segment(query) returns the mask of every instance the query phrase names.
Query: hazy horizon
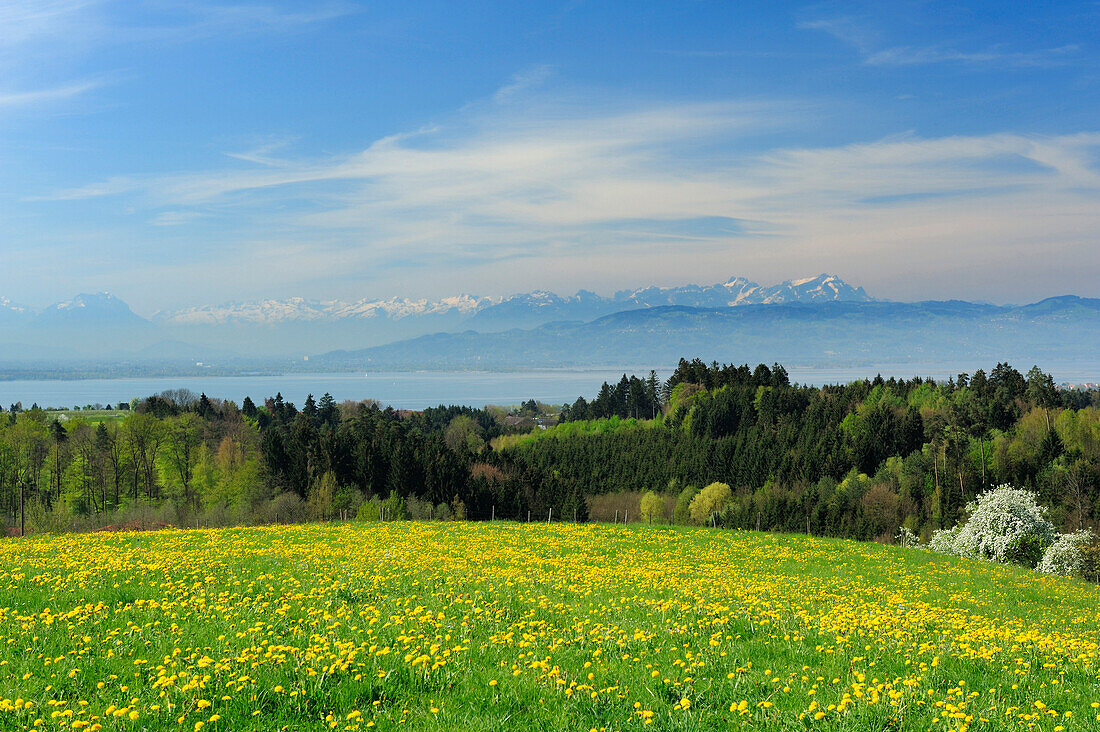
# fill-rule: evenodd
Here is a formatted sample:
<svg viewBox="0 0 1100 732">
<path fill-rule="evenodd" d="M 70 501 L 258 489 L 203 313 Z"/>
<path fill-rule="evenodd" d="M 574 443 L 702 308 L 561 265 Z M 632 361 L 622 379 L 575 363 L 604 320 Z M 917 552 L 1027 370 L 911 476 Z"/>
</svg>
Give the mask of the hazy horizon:
<svg viewBox="0 0 1100 732">
<path fill-rule="evenodd" d="M 107 290 L 74 293 L 58 300 L 40 300 L 36 302 L 16 301 L 0 293 L 0 300 L 7 299 L 14 305 L 39 311 L 86 296 L 109 296 L 124 301 L 136 315 L 145 319 L 153 319 L 158 316 L 183 312 L 194 309 L 230 307 L 236 305 L 256 305 L 266 302 L 291 302 L 299 300 L 315 304 L 343 303 L 352 304 L 362 301 L 408 300 L 413 301 L 440 302 L 464 297 L 485 298 L 496 301 L 543 292 L 567 298 L 574 297 L 583 292 L 593 293 L 599 297 L 609 299 L 623 293 L 638 291 L 653 287 L 673 290 L 684 287 L 721 285 L 733 278 L 729 277 L 710 282 L 677 281 L 670 284 L 662 284 L 641 282 L 629 287 L 591 290 L 584 288 L 560 291 L 538 288 L 523 292 L 508 290 L 485 292 L 440 292 L 433 296 L 417 298 L 398 295 L 387 297 L 374 297 L 370 293 L 342 298 L 328 296 L 310 297 L 289 293 L 282 297 L 258 296 L 254 298 L 236 297 L 222 300 L 198 301 L 182 304 L 178 307 L 152 310 L 139 309 L 116 293 Z M 1089 297 L 1068 291 L 1043 296 L 1035 300 L 1011 299 L 1007 296 L 997 301 L 977 298 L 943 298 L 919 297 L 904 300 L 878 296 L 873 292 L 866 292 L 871 299 L 882 302 L 908 303 L 956 300 L 978 304 L 989 304 L 999 306 L 1019 306 L 1037 303 L 1046 299 L 1070 296 Z M 833 273 L 820 273 L 811 277 L 791 277 L 779 282 L 756 282 L 766 288 L 790 282 L 799 283 L 825 275 L 836 278 L 855 288 L 861 288 L 860 283 L 851 281 Z"/>
<path fill-rule="evenodd" d="M 313 300 L 511 294 L 539 289 L 563 293 L 720 282 L 734 274 L 765 285 L 829 271 L 877 298 L 906 301 L 940 298 L 1023 304 L 1066 293 L 1100 298 L 1100 133 L 1096 43 L 1100 6 L 1083 2 L 1009 8 L 999 4 L 750 3 L 693 5 L 560 3 L 452 5 L 417 2 L 379 8 L 360 3 L 157 3 L 135 6 L 103 0 L 58 0 L 36 5 L 0 0 L 0 296 L 37 308 L 85 292 L 110 291 L 140 312 L 298 296 Z"/>
</svg>

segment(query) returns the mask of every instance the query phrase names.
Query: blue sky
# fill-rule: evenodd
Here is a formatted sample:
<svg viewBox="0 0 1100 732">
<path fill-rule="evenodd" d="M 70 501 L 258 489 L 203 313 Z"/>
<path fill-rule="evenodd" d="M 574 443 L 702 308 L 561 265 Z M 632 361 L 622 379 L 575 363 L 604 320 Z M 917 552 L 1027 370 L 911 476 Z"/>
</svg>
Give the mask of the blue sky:
<svg viewBox="0 0 1100 732">
<path fill-rule="evenodd" d="M 145 315 L 162 308 L 272 297 L 341 298 L 502 294 L 539 288 L 565 292 L 718 281 L 735 274 L 766 283 L 828 271 L 891 299 L 962 298 L 1017 303 L 1065 293 L 1100 295 L 1100 3 L 511 2 L 102 2 L 95 0 L 0 1 L 0 296 L 37 307 L 82 291 L 110 290 Z"/>
</svg>

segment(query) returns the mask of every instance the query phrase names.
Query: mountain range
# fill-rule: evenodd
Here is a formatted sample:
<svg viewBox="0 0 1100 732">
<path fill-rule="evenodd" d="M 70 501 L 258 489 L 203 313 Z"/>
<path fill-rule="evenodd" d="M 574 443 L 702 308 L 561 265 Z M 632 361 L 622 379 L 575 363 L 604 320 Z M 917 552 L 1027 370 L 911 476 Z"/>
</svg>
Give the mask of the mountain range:
<svg viewBox="0 0 1100 732">
<path fill-rule="evenodd" d="M 439 333 L 372 348 L 332 352 L 314 360 L 332 370 L 483 369 L 558 367 L 605 367 L 632 364 L 670 365 L 685 356 L 711 361 L 743 363 L 779 362 L 788 366 L 820 368 L 837 367 L 932 367 L 936 370 L 986 368 L 998 362 L 1095 371 L 1100 358 L 1100 341 L 1091 335 L 1100 332 L 1100 300 L 1066 296 L 1021 306 L 1001 306 L 961 301 L 893 302 L 839 301 L 749 305 L 745 307 L 706 308 L 667 306 L 622 311 L 587 322 L 553 322 L 531 329 L 516 329 L 495 333 Z"/>
<path fill-rule="evenodd" d="M 774 304 L 795 302 L 866 301 L 872 300 L 862 288 L 853 287 L 836 276 L 824 274 L 815 277 L 788 281 L 766 287 L 736 276 L 721 284 L 668 287 L 651 287 L 616 292 L 612 297 L 604 297 L 583 289 L 571 297 L 540 290 L 503 297 L 489 297 L 464 294 L 438 300 L 395 298 L 380 300 L 364 299 L 352 302 L 336 300 L 321 301 L 298 298 L 229 303 L 215 306 L 203 306 L 154 313 L 151 320 L 174 327 L 304 322 L 430 319 L 451 316 L 468 319 L 478 326 L 528 327 L 549 320 L 590 319 L 622 310 L 673 305 L 696 307 L 721 307 L 751 304 Z"/>
<path fill-rule="evenodd" d="M 464 331 L 497 332 L 517 328 L 533 328 L 555 321 L 588 321 L 620 311 L 664 306 L 725 307 L 755 304 L 812 303 L 835 301 L 871 302 L 866 292 L 828 274 L 765 286 L 735 276 L 720 284 L 621 290 L 608 298 L 583 290 L 569 297 L 542 290 L 502 297 L 459 295 L 436 300 L 396 298 L 349 301 L 294 298 L 207 305 L 154 313 L 149 319 L 136 315 L 124 301 L 108 293 L 84 294 L 37 311 L 0 297 L 0 362 L 31 358 L 155 358 L 162 343 L 165 358 L 300 357 L 332 350 L 368 347 L 432 333 Z"/>
<path fill-rule="evenodd" d="M 123 300 L 108 294 L 85 295 L 39 310 L 0 300 L 0 378 L 66 373 L 72 375 L 178 374 L 216 367 L 219 373 L 301 370 L 501 369 L 673 364 L 682 356 L 732 362 L 778 362 L 809 367 L 971 363 L 1082 364 L 1091 373 L 1100 356 L 1100 300 L 1066 296 L 1027 305 L 995 305 L 958 301 L 894 302 L 874 299 L 836 276 L 823 275 L 766 286 L 735 277 L 719 284 L 625 290 L 606 297 L 583 290 L 569 297 L 542 290 L 502 297 L 462 295 L 436 300 L 398 299 L 318 302 L 300 298 L 196 307 L 139 317 Z"/>
</svg>

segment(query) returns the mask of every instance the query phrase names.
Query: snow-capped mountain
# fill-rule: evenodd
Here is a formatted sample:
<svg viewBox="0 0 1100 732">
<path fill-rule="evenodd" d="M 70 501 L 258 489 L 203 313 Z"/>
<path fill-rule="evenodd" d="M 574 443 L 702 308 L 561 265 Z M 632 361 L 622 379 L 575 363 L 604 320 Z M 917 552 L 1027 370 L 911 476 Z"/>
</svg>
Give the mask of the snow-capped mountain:
<svg viewBox="0 0 1100 732">
<path fill-rule="evenodd" d="M 8 362 L 24 359 L 43 359 L 76 358 L 120 349 L 121 344 L 139 346 L 145 345 L 156 330 L 150 322 L 135 314 L 124 301 L 108 293 L 86 293 L 39 310 L 17 305 L 5 298 L 0 299 L 0 360 Z"/>
<path fill-rule="evenodd" d="M 110 293 L 104 292 L 91 294 L 82 293 L 67 301 L 56 303 L 46 308 L 37 314 L 39 322 L 61 322 L 77 324 L 103 323 L 117 325 L 123 325 L 145 321 L 132 312 L 128 304 Z"/>
<path fill-rule="evenodd" d="M 290 321 L 310 321 L 322 319 L 328 316 L 333 301 L 323 302 L 294 297 L 283 300 L 270 299 L 253 302 L 231 302 L 218 305 L 208 305 L 196 306 L 173 311 L 159 311 L 153 314 L 152 320 L 168 326 L 176 325 L 203 326 L 222 325 L 230 323 L 272 323 Z"/>
<path fill-rule="evenodd" d="M 383 318 L 397 320 L 439 315 L 478 316 L 481 322 L 510 320 L 531 315 L 549 315 L 564 319 L 586 319 L 622 309 L 676 305 L 698 307 L 723 307 L 750 304 L 838 301 L 871 301 L 863 289 L 853 287 L 834 275 L 823 274 L 816 277 L 787 281 L 766 287 L 736 276 L 721 284 L 654 287 L 620 291 L 608 298 L 583 290 L 569 297 L 541 290 L 501 297 L 476 296 L 465 294 L 434 300 L 393 297 L 386 299 L 361 299 L 356 301 L 312 300 L 299 297 L 199 306 L 155 313 L 151 319 L 165 325 L 265 324 Z"/>
<path fill-rule="evenodd" d="M 615 294 L 613 301 L 637 308 L 665 306 L 712 307 L 728 307 L 753 304 L 775 304 L 799 302 L 821 302 L 832 301 L 865 302 L 872 300 L 862 288 L 853 287 L 834 275 L 822 274 L 815 277 L 786 281 L 766 287 L 740 277 L 732 277 L 724 283 L 707 286 L 693 285 L 666 288 L 650 287 L 632 291 L 620 291 Z"/>
<path fill-rule="evenodd" d="M 254 302 L 233 302 L 220 305 L 199 306 L 173 311 L 159 311 L 152 316 L 152 320 L 170 325 L 211 325 L 235 323 L 272 324 L 281 322 L 384 318 L 397 319 L 449 313 L 472 314 L 485 307 L 499 302 L 501 298 L 475 297 L 464 294 L 439 300 L 392 298 L 381 300 L 364 299 L 353 302 L 334 300 L 319 301 L 296 297 L 283 300 L 265 300 Z"/>
<path fill-rule="evenodd" d="M 752 303 L 751 294 L 760 290 L 760 285 L 740 277 L 732 277 L 726 283 L 710 285 L 689 285 L 674 287 L 660 287 L 652 286 L 640 289 L 618 291 L 613 297 L 613 301 L 635 308 L 670 306 L 709 307 L 726 307 Z"/>
<path fill-rule="evenodd" d="M 134 314 L 124 301 L 108 293 L 84 294 L 37 311 L 0 299 L 0 349 L 6 344 L 41 346 L 62 344 L 87 355 L 132 352 L 143 358 L 161 343 L 176 342 L 206 348 L 213 354 L 235 352 L 256 356 L 302 356 L 342 348 L 362 348 L 434 333 L 473 330 L 485 333 L 534 328 L 555 321 L 589 321 L 618 312 L 666 306 L 722 308 L 753 304 L 810 303 L 871 300 L 861 288 L 852 287 L 836 276 L 824 275 L 766 286 L 735 276 L 720 284 L 644 288 L 620 291 L 609 297 L 583 290 L 567 296 L 541 290 L 498 297 L 463 294 L 434 300 L 397 297 L 353 300 L 313 300 L 299 297 L 207 305 L 157 312 L 148 320 Z"/>
<path fill-rule="evenodd" d="M 24 307 L 13 302 L 5 297 L 0 297 L 0 322 L 17 321 L 24 317 L 27 309 Z"/>
<path fill-rule="evenodd" d="M 501 298 L 479 297 L 463 294 L 434 301 L 425 299 L 413 300 L 402 298 L 393 298 L 373 301 L 366 299 L 334 308 L 331 312 L 335 318 L 364 318 L 387 317 L 394 319 L 443 314 L 454 312 L 463 315 L 468 315 L 499 302 Z"/>
<path fill-rule="evenodd" d="M 815 277 L 795 280 L 789 280 L 770 287 L 759 289 L 761 304 L 772 304 L 796 302 L 824 302 L 833 301 L 856 302 L 867 302 L 872 300 L 862 287 L 853 287 L 834 275 L 822 274 Z"/>
<path fill-rule="evenodd" d="M 161 324 L 181 326 L 331 321 L 354 319 L 368 320 L 381 318 L 396 320 L 445 315 L 476 318 L 482 323 L 548 316 L 558 319 L 587 319 L 623 309 L 676 305 L 698 307 L 723 307 L 750 304 L 837 301 L 871 301 L 863 289 L 852 287 L 836 276 L 823 274 L 816 277 L 787 281 L 767 287 L 736 276 L 721 284 L 671 287 L 651 287 L 621 291 L 608 298 L 583 290 L 569 297 L 541 290 L 502 297 L 476 296 L 465 294 L 435 300 L 392 297 L 387 299 L 347 301 L 333 300 L 311 300 L 299 297 L 199 306 L 155 313 L 151 319 Z"/>
</svg>

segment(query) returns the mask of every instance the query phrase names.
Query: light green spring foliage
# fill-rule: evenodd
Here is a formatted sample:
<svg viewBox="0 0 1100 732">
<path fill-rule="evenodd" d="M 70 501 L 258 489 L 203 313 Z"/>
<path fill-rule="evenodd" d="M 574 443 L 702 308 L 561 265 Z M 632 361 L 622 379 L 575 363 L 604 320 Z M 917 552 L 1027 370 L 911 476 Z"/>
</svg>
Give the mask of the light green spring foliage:
<svg viewBox="0 0 1100 732">
<path fill-rule="evenodd" d="M 675 413 L 682 407 L 686 409 L 691 407 L 697 398 L 708 393 L 702 385 L 686 382 L 681 382 L 674 387 L 670 396 L 669 405 L 669 413 Z"/>
<path fill-rule="evenodd" d="M 700 492 L 697 487 L 688 485 L 679 494 L 674 508 L 673 519 L 676 524 L 684 525 L 691 523 L 690 505 L 695 496 Z"/>
<path fill-rule="evenodd" d="M 331 507 L 337 490 L 336 477 L 330 469 L 315 480 L 309 495 L 307 504 L 310 517 L 314 519 L 323 520 L 330 518 Z"/>
<path fill-rule="evenodd" d="M 444 433 L 444 440 L 448 447 L 457 453 L 464 453 L 475 454 L 482 448 L 485 443 L 483 432 L 478 422 L 468 415 L 463 414 L 454 417 L 447 427 Z"/>
<path fill-rule="evenodd" d="M 374 497 L 361 503 L 356 514 L 356 520 L 362 522 L 371 522 L 380 520 L 380 516 L 381 512 L 380 508 L 381 502 L 377 497 Z"/>
<path fill-rule="evenodd" d="M 561 423 L 546 429 L 536 429 L 526 434 L 503 435 L 493 439 L 490 444 L 496 450 L 508 450 L 538 440 L 568 438 L 579 435 L 602 435 L 638 429 L 653 429 L 661 424 L 661 420 L 639 420 L 635 418 L 623 418 L 614 416 L 607 418 L 601 418 L 589 420 L 578 420 Z"/>
<path fill-rule="evenodd" d="M 665 503 L 663 497 L 652 491 L 648 491 L 640 498 L 640 514 L 643 522 L 650 524 L 662 522 L 665 518 L 664 513 Z"/>
<path fill-rule="evenodd" d="M 703 524 L 709 522 L 713 514 L 721 511 L 730 501 L 732 497 L 732 491 L 727 483 L 715 482 L 704 487 L 691 501 L 689 508 L 689 512 L 692 519 L 696 524 Z"/>
</svg>

